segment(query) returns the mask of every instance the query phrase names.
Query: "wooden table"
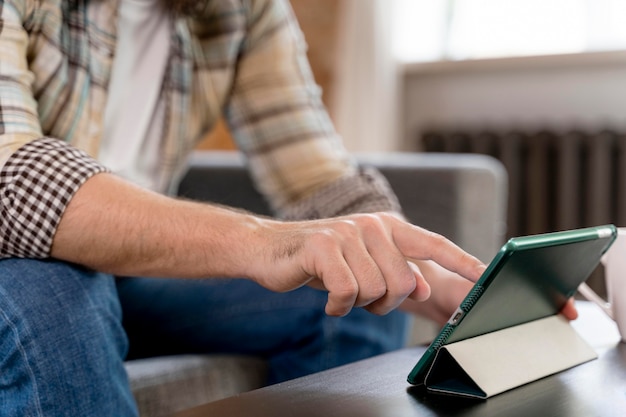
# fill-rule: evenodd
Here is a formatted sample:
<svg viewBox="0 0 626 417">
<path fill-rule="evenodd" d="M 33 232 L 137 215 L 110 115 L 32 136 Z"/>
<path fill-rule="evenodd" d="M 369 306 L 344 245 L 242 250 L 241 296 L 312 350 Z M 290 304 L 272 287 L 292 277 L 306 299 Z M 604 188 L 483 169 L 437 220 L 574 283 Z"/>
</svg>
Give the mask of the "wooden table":
<svg viewBox="0 0 626 417">
<path fill-rule="evenodd" d="M 598 359 L 482 401 L 427 394 L 421 389 L 410 386 L 406 381 L 407 374 L 424 351 L 423 347 L 410 348 L 376 357 L 211 403 L 179 413 L 177 417 L 363 417 L 472 416 L 588 417 L 592 416 L 613 417 L 626 417 L 626 343 L 620 343 L 616 327 L 593 304 L 579 303 L 580 318 L 573 325 L 598 352 Z"/>
</svg>

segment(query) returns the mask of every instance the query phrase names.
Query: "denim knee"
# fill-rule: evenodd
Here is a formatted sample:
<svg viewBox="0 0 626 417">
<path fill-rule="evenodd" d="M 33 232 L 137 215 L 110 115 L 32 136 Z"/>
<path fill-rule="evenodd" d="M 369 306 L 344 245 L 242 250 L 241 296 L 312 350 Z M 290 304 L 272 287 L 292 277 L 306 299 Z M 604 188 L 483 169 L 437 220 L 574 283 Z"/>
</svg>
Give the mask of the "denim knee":
<svg viewBox="0 0 626 417">
<path fill-rule="evenodd" d="M 74 415 L 137 415 L 122 361 L 127 350 L 127 341 L 121 323 L 121 310 L 112 276 L 94 272 L 78 266 L 56 261 L 6 259 L 0 261 L 0 400 L 6 415 L 35 416 L 44 415 L 67 416 Z"/>
</svg>

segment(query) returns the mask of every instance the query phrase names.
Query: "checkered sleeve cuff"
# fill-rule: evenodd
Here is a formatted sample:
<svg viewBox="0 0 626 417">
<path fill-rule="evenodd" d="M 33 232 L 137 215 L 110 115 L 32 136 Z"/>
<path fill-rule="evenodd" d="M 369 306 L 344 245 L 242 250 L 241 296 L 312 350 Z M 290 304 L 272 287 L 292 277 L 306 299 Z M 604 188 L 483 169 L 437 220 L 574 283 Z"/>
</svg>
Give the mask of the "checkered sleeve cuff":
<svg viewBox="0 0 626 417">
<path fill-rule="evenodd" d="M 84 182 L 92 176 L 108 170 L 85 153 L 59 140 L 48 138 L 42 138 L 24 145 L 12 154 L 0 171 L 0 258 L 14 257 L 29 258 L 44 258 L 49 256 L 55 232 L 62 215 L 73 195 Z"/>
<path fill-rule="evenodd" d="M 401 212 L 400 205 L 389 184 L 382 174 L 372 168 L 360 168 L 356 175 L 340 179 L 325 187 L 297 203 L 290 205 L 278 213 L 280 217 L 286 220 L 296 220 L 325 218 L 356 213 L 376 212 L 385 211 Z"/>
</svg>

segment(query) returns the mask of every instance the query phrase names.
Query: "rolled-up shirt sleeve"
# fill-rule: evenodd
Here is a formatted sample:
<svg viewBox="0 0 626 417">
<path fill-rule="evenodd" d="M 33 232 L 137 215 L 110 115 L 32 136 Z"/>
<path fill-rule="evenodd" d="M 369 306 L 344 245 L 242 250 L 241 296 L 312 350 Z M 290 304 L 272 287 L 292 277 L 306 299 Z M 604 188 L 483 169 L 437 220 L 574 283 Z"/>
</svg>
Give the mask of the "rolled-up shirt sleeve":
<svg viewBox="0 0 626 417">
<path fill-rule="evenodd" d="M 55 139 L 43 138 L 28 143 L 13 153 L 0 172 L 0 258 L 13 257 L 44 258 L 49 256 L 53 238 L 58 224 L 67 205 L 78 188 L 89 178 L 97 173 L 107 170 L 83 152 Z"/>
<path fill-rule="evenodd" d="M 249 2 L 248 32 L 242 46 L 232 97 L 226 107 L 227 120 L 239 147 L 247 157 L 253 179 L 276 213 L 285 219 L 321 218 L 356 212 L 399 211 L 401 207 L 384 177 L 377 170 L 360 168 L 346 150 L 337 134 L 321 100 L 321 91 L 314 81 L 306 55 L 306 44 L 288 2 L 281 0 L 257 0 Z"/>
<path fill-rule="evenodd" d="M 0 4 L 0 94 L 0 258 L 15 257 L 48 258 L 55 232 L 65 208 L 80 185 L 93 175 L 107 170 L 86 154 L 60 140 L 44 136 L 38 119 L 37 104 L 32 92 L 33 75 L 28 66 L 27 57 L 28 35 L 24 27 L 25 16 L 32 12 L 34 2 L 25 1 L 5 1 Z"/>
</svg>

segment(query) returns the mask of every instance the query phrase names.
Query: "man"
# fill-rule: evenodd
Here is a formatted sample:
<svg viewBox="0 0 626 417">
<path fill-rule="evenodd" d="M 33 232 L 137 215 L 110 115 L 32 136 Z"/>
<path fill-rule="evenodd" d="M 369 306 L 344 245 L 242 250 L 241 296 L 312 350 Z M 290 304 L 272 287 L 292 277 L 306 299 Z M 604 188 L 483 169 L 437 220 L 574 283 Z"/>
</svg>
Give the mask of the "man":
<svg viewBox="0 0 626 417">
<path fill-rule="evenodd" d="M 271 383 L 401 347 L 406 319 L 397 306 L 444 321 L 472 283 L 485 266 L 442 237 L 402 221 L 396 199 L 379 173 L 358 168 L 342 147 L 324 111 L 306 61 L 303 40 L 286 1 L 256 0 L 175 1 L 145 0 L 10 0 L 0 2 L 0 333 L 1 405 L 6 415 L 136 415 L 123 363 L 128 348 L 132 357 L 185 352 L 239 352 L 267 357 L 271 368 Z M 258 186 L 282 220 L 263 218 L 228 208 L 178 200 L 163 195 L 173 190 L 184 168 L 185 157 L 223 112 Z"/>
</svg>

